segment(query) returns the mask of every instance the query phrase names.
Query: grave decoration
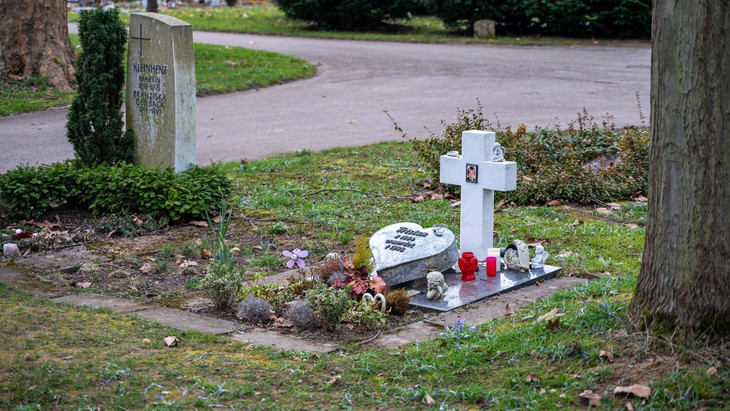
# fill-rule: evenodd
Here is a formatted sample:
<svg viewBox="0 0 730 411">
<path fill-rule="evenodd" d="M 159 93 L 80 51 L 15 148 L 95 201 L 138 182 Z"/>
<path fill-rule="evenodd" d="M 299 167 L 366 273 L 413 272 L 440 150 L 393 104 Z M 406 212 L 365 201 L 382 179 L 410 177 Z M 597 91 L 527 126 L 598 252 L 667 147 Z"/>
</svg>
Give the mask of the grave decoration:
<svg viewBox="0 0 730 411">
<path fill-rule="evenodd" d="M 461 185 L 460 249 L 464 255 L 473 254 L 480 262 L 486 265 L 487 270 L 478 270 L 473 273 L 475 280 L 471 280 L 472 273 L 465 270 L 471 266 L 465 262 L 459 261 L 464 277 L 459 273 L 443 272 L 443 284 L 437 289 L 434 284 L 441 282 L 416 280 L 408 285 L 421 293 L 411 297 L 411 305 L 419 308 L 440 311 L 448 311 L 482 299 L 542 281 L 555 275 L 561 268 L 544 264 L 547 255 L 541 246 L 531 264 L 528 245 L 518 239 L 503 250 L 493 248 L 493 214 L 494 190 L 506 191 L 516 189 L 516 163 L 504 160 L 504 150 L 495 140 L 495 132 L 472 131 L 462 133 L 462 154 L 453 151 L 441 157 L 441 182 Z M 504 255 L 507 267 L 502 269 L 499 256 Z"/>
<path fill-rule="evenodd" d="M 495 132 L 471 130 L 462 133 L 462 155 L 454 151 L 440 157 L 440 174 L 442 183 L 461 185 L 460 245 L 461 252 L 472 252 L 481 262 L 486 258 L 488 249 L 492 247 L 493 231 L 494 190 L 507 191 L 516 189 L 516 176 L 517 166 L 515 162 L 504 161 L 504 152 L 500 145 L 495 142 Z"/>
<path fill-rule="evenodd" d="M 390 225 L 382 228 L 372 235 L 368 242 L 374 258 L 377 273 L 390 287 L 417 279 L 424 279 L 431 268 L 440 271 L 444 271 L 451 268 L 459 259 L 455 236 L 452 231 L 444 227 L 436 227 L 424 228 L 417 224 L 408 222 Z"/>
<path fill-rule="evenodd" d="M 174 17 L 155 13 L 133 13 L 130 18 L 127 69 L 126 101 L 127 127 L 134 132 L 135 163 L 152 168 L 174 167 L 176 172 L 184 171 L 195 164 L 196 126 L 196 96 L 195 65 L 191 25 Z"/>
</svg>

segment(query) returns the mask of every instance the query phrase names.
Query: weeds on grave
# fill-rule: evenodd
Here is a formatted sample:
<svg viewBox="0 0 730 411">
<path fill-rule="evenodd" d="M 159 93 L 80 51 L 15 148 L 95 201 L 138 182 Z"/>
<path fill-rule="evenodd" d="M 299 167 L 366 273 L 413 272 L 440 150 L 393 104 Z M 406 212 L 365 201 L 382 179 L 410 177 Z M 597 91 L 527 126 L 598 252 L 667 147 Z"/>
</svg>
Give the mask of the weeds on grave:
<svg viewBox="0 0 730 411">
<path fill-rule="evenodd" d="M 634 196 L 647 191 L 649 132 L 648 127 L 635 127 L 617 128 L 610 120 L 599 124 L 585 110 L 573 121 L 563 128 L 557 125 L 553 128 L 538 127 L 530 133 L 523 124 L 513 130 L 509 127 L 502 128 L 498 121 L 495 125 L 484 118 L 482 104 L 477 100 L 477 109 L 457 110 L 457 120 L 452 123 L 441 122 L 445 129 L 440 133 L 429 132 L 429 137 L 424 139 L 409 137 L 389 114 L 396 130 L 410 141 L 425 170 L 434 181 L 439 181 L 440 156 L 450 151 L 461 151 L 461 135 L 464 130 L 494 130 L 498 141 L 505 150 L 505 160 L 517 162 L 517 190 L 499 194 L 506 200 L 520 205 L 541 204 L 556 200 L 561 202 L 586 204 L 596 201 L 613 201 Z"/>
<path fill-rule="evenodd" d="M 105 216 L 84 220 L 84 224 L 101 233 L 109 233 L 107 237 L 116 236 L 120 236 L 128 238 L 132 238 L 142 236 L 149 233 L 157 231 L 167 226 L 168 222 L 166 218 L 155 219 L 151 217 L 142 215 L 126 215 L 124 216 L 112 215 Z"/>
<path fill-rule="evenodd" d="M 234 256 L 231 252 L 226 243 L 225 237 L 229 228 L 232 211 L 227 209 L 227 202 L 223 199 L 220 204 L 219 214 L 217 225 L 213 222 L 207 210 L 205 214 L 209 226 L 214 234 L 217 245 L 217 250 L 214 256 L 213 262 L 210 263 L 207 274 L 202 279 L 200 286 L 208 295 L 213 301 L 216 307 L 221 310 L 227 309 L 233 305 L 241 291 L 242 287 L 243 274 L 239 270 L 234 263 Z"/>
<path fill-rule="evenodd" d="M 358 302 L 354 302 L 348 311 L 345 319 L 349 322 L 357 326 L 368 329 L 383 328 L 385 327 L 387 320 L 387 315 L 379 310 L 380 303 L 372 303 L 364 299 Z"/>
</svg>

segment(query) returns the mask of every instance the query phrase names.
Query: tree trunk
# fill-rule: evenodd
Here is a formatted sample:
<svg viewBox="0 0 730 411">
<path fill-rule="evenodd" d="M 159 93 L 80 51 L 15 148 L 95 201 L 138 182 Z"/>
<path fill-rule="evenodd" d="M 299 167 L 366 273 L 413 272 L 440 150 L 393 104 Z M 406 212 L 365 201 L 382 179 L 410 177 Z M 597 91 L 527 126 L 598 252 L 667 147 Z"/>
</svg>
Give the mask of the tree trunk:
<svg viewBox="0 0 730 411">
<path fill-rule="evenodd" d="M 720 336 L 729 334 L 730 328 L 730 73 L 730 7 L 727 1 L 707 0 L 655 0 L 653 8 L 651 98 L 651 137 L 647 227 L 643 259 L 631 311 L 633 321 L 638 325 L 645 323 L 656 330 L 669 331 L 677 328 L 690 333 L 709 331 Z"/>
<path fill-rule="evenodd" d="M 158 12 L 158 4 L 157 0 L 147 0 L 146 12 Z"/>
<path fill-rule="evenodd" d="M 66 0 L 0 0 L 0 70 L 16 75 L 27 77 L 43 76 L 47 78 L 50 85 L 62 91 L 72 91 L 75 54 L 68 33 Z"/>
</svg>

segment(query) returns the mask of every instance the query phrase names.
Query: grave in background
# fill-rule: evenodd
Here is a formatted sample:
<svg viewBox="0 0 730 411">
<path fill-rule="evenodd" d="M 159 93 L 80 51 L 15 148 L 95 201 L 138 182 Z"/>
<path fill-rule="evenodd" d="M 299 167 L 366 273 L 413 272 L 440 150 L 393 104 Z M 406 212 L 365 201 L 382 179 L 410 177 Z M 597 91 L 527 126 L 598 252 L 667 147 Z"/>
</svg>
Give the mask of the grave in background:
<svg viewBox="0 0 730 411">
<path fill-rule="evenodd" d="M 174 167 L 176 172 L 185 171 L 195 163 L 196 125 L 196 96 L 195 65 L 191 25 L 176 18 L 156 13 L 132 13 L 130 19 L 127 70 L 126 104 L 127 128 L 134 131 L 135 164 L 153 168 Z"/>
</svg>

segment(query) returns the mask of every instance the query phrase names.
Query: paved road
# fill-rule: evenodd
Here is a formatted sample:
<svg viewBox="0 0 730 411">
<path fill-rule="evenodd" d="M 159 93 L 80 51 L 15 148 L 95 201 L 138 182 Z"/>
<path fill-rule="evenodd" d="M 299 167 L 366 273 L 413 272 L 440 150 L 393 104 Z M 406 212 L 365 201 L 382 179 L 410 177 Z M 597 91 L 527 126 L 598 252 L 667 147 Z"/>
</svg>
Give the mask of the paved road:
<svg viewBox="0 0 730 411">
<path fill-rule="evenodd" d="M 497 46 L 413 44 L 296 38 L 239 34 L 196 32 L 193 39 L 197 42 L 238 46 L 269 50 L 303 58 L 316 66 L 319 74 L 313 78 L 262 89 L 197 99 L 197 162 L 202 165 L 214 161 L 256 158 L 304 149 L 317 150 L 339 146 L 353 146 L 400 138 L 383 111 L 387 110 L 411 136 L 425 136 L 424 126 L 440 131 L 440 120 L 453 121 L 457 107 L 473 108 L 479 98 L 489 116 L 494 112 L 503 125 L 524 123 L 530 127 L 571 121 L 584 107 L 601 120 L 610 112 L 618 125 L 638 124 L 640 120 L 636 99 L 637 92 L 646 111 L 649 104 L 650 51 L 648 47 L 506 47 Z M 73 157 L 72 148 L 65 138 L 65 109 L 0 118 L 0 172 L 21 164 L 47 163 Z"/>
</svg>

